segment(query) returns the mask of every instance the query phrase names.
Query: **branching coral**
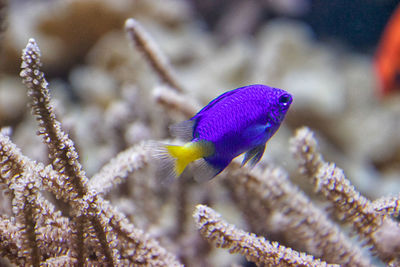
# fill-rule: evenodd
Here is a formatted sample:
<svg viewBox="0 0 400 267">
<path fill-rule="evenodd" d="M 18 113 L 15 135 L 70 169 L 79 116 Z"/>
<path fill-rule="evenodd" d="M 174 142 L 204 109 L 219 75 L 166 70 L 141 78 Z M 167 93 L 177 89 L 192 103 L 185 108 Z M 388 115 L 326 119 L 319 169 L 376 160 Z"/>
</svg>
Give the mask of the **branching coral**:
<svg viewBox="0 0 400 267">
<path fill-rule="evenodd" d="M 274 218 L 280 218 L 279 222 L 274 222 L 281 225 L 280 231 L 287 243 L 303 250 L 328 262 L 338 263 L 349 266 L 370 266 L 370 263 L 364 257 L 359 248 L 348 239 L 344 234 L 340 232 L 339 227 L 329 220 L 325 212 L 321 210 L 308 199 L 306 195 L 290 182 L 284 170 L 280 168 L 267 167 L 263 172 L 257 169 L 250 172 L 243 169 L 239 169 L 240 164 L 236 162 L 231 166 L 232 171 L 226 174 L 225 182 L 230 189 L 239 206 L 247 216 L 250 224 L 253 231 L 260 232 L 271 231 L 268 227 L 268 222 Z"/>
<path fill-rule="evenodd" d="M 247 233 L 224 221 L 218 213 L 206 206 L 202 205 L 198 205 L 195 210 L 194 217 L 202 236 L 211 242 L 215 243 L 217 247 L 228 248 L 231 253 L 239 253 L 245 255 L 248 260 L 254 262 L 259 266 L 265 265 L 270 266 L 280 266 L 284 267 L 295 266 L 339 266 L 337 265 L 330 265 L 315 259 L 311 256 L 304 253 L 299 253 L 289 248 L 283 246 L 276 242 L 271 243 L 263 238 Z"/>
<path fill-rule="evenodd" d="M 109 192 L 112 187 L 122 182 L 123 178 L 127 177 L 128 174 L 133 172 L 138 169 L 144 168 L 148 164 L 150 156 L 150 153 L 148 149 L 146 149 L 146 143 L 143 143 L 136 146 L 130 148 L 120 153 L 114 158 L 106 165 L 95 175 L 91 178 L 88 185 L 90 189 L 95 191 L 99 193 L 105 194 Z"/>
<path fill-rule="evenodd" d="M 163 187 L 156 182 L 164 174 L 155 172 L 156 164 L 152 156 L 152 141 L 145 141 L 127 148 L 125 140 L 114 140 L 116 154 L 90 180 L 79 160 L 76 145 L 56 118 L 47 82 L 41 69 L 41 56 L 37 43 L 31 39 L 23 52 L 21 77 L 28 90 L 30 104 L 39 126 L 38 133 L 47 147 L 51 164 L 37 162 L 23 155 L 4 130 L 0 131 L 0 183 L 6 190 L 11 201 L 10 212 L 0 216 L 0 256 L 19 266 L 183 266 L 220 266 L 223 256 L 217 261 L 212 257 L 216 250 L 213 245 L 244 256 L 258 266 L 373 266 L 371 256 L 359 243 L 349 237 L 343 222 L 347 222 L 361 239 L 382 262 L 395 266 L 399 266 L 400 242 L 400 227 L 392 217 L 398 215 L 400 204 L 399 197 L 384 197 L 373 202 L 361 195 L 344 175 L 343 171 L 333 164 L 325 162 L 317 147 L 317 142 L 309 128 L 299 129 L 291 144 L 292 152 L 299 161 L 300 171 L 333 206 L 335 213 L 340 215 L 339 220 L 333 220 L 330 214 L 291 181 L 287 172 L 281 167 L 273 167 L 265 162 L 253 170 L 241 167 L 239 162 L 235 161 L 215 179 L 205 185 L 194 184 L 190 179 L 190 174 L 169 186 L 167 192 L 153 190 Z M 162 84 L 153 85 L 152 100 L 166 111 L 164 115 L 151 105 L 151 115 L 146 114 L 141 122 L 152 136 L 166 137 L 166 123 L 156 127 L 146 125 L 155 124 L 165 118 L 171 120 L 192 116 L 201 106 L 198 101 L 187 94 L 165 58 L 144 28 L 134 18 L 125 22 L 125 30 L 132 45 L 142 53 L 146 62 L 152 66 Z M 112 114 L 124 105 L 125 118 L 134 114 L 125 110 L 134 104 L 148 105 L 141 96 L 135 101 L 124 102 L 119 98 L 116 104 L 106 101 L 102 103 L 109 112 L 108 119 L 113 120 Z M 240 216 L 241 227 L 226 222 L 209 206 L 226 209 Z M 105 130 L 116 131 L 106 137 L 117 138 L 126 134 L 121 124 L 135 120 L 117 119 Z M 124 90 L 134 91 L 140 86 L 129 81 L 119 81 Z M 146 233 L 130 222 L 147 221 Z M 164 132 L 158 135 L 152 131 L 163 127 Z M 144 187 L 144 183 L 153 183 L 151 191 Z M 227 262 L 237 262 L 237 258 L 229 258 Z M 194 211 L 195 221 L 189 216 Z M 141 211 L 138 202 L 143 202 Z M 154 121 L 151 117 L 162 117 Z"/>
<path fill-rule="evenodd" d="M 152 39 L 137 21 L 131 18 L 126 21 L 125 26 L 126 31 L 128 35 L 132 42 L 136 45 L 137 49 L 141 51 L 163 82 L 164 82 L 172 88 L 180 92 L 184 91 L 183 90 L 172 72 L 172 68 L 170 68 L 168 63 L 164 55 L 160 52 L 158 47 Z"/>
<path fill-rule="evenodd" d="M 14 217 L 9 219 L 5 218 L 2 222 L 2 243 L 7 245 L 2 252 L 5 257 L 15 264 L 36 266 L 50 264 L 75 264 L 79 266 L 94 264 L 99 264 L 110 266 L 125 264 L 164 266 L 180 266 L 175 258 L 170 254 L 155 241 L 129 223 L 123 214 L 118 211 L 96 191 L 88 187 L 88 180 L 80 164 L 72 140 L 61 130 L 61 124 L 57 121 L 50 102 L 49 90 L 44 75 L 40 70 L 40 50 L 32 38 L 23 53 L 23 58 L 21 76 L 29 90 L 31 105 L 40 127 L 39 133 L 43 138 L 49 149 L 51 164 L 45 167 L 24 157 L 6 136 L 1 136 L 0 142 L 2 183 L 6 184 L 11 192 L 13 203 L 13 211 Z M 71 210 L 71 217 L 62 217 L 59 212 L 55 212 L 52 204 L 45 200 L 41 194 L 43 188 L 68 204 Z M 17 228 L 16 234 L 26 238 L 18 238 L 15 244 L 9 231 L 13 224 L 9 225 L 15 219 Z"/>
<path fill-rule="evenodd" d="M 299 159 L 300 169 L 308 177 L 314 185 L 316 190 L 322 194 L 332 203 L 335 210 L 340 214 L 342 219 L 350 224 L 353 228 L 371 247 L 382 260 L 394 266 L 400 265 L 399 250 L 400 246 L 398 238 L 394 238 L 391 242 L 387 242 L 387 233 L 390 232 L 395 236 L 399 236 L 400 230 L 400 225 L 391 219 L 389 215 L 391 203 L 396 203 L 391 201 L 382 205 L 373 205 L 373 203 L 359 193 L 344 175 L 343 171 L 332 163 L 325 162 L 322 156 L 317 149 L 317 143 L 311 131 L 307 128 L 301 128 L 297 132 L 292 141 L 292 150 L 295 156 Z"/>
</svg>

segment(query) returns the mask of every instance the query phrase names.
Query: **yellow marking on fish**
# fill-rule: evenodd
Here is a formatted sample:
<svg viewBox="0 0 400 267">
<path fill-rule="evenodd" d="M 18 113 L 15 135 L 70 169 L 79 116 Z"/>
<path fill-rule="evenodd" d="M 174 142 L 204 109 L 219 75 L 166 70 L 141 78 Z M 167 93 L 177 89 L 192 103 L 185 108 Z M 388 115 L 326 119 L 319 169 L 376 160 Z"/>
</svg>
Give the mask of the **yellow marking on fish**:
<svg viewBox="0 0 400 267">
<path fill-rule="evenodd" d="M 174 167 L 174 170 L 177 177 L 180 176 L 189 163 L 204 157 L 210 156 L 214 152 L 211 146 L 204 142 L 189 142 L 182 146 L 174 146 L 170 145 L 166 146 L 167 151 L 172 157 L 176 159 Z"/>
</svg>

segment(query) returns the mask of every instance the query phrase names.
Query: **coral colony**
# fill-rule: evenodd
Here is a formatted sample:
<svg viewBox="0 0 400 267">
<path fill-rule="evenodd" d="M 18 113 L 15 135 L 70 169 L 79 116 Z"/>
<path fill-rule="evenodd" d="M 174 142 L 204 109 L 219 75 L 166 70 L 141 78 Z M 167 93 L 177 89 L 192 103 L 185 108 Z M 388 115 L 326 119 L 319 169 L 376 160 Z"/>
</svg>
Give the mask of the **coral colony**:
<svg viewBox="0 0 400 267">
<path fill-rule="evenodd" d="M 334 58 L 328 49 L 311 41 L 303 27 L 291 22 L 271 22 L 254 40 L 254 45 L 242 42 L 218 51 L 211 38 L 193 29 L 186 1 L 171 0 L 172 8 L 155 0 L 135 1 L 134 9 L 128 2 L 120 1 L 121 6 L 113 6 L 114 1 L 73 1 L 55 4 L 53 12 L 38 8 L 37 19 L 25 15 L 27 20 L 36 20 L 38 26 L 23 49 L 19 79 L 7 73 L 0 78 L 0 87 L 5 97 L 0 102 L 0 253 L 0 266 L 247 266 L 247 261 L 260 266 L 400 266 L 400 225 L 396 219 L 400 210 L 400 196 L 387 196 L 384 179 L 373 182 L 378 172 L 388 180 L 396 171 L 395 149 L 400 142 L 394 123 L 374 125 L 383 118 L 396 118 L 396 109 L 384 110 L 368 98 L 374 94 L 343 94 L 345 87 L 374 91 L 364 76 L 366 68 L 357 57 L 349 57 L 337 74 L 329 60 Z M 163 183 L 168 173 L 159 171 L 159 164 L 154 155 L 155 144 L 182 145 L 181 140 L 171 139 L 167 126 L 204 115 L 208 120 L 215 117 L 204 113 L 233 98 L 220 97 L 200 112 L 202 106 L 222 92 L 212 91 L 221 87 L 225 91 L 243 86 L 240 82 L 277 84 L 289 92 L 267 86 L 255 85 L 234 91 L 259 89 L 269 96 L 270 105 L 250 121 L 237 120 L 244 136 L 250 136 L 258 142 L 233 142 L 236 148 L 229 152 L 226 144 L 213 143 L 210 154 L 198 154 L 213 167 L 205 182 L 194 182 L 198 169 L 190 167 L 170 183 Z M 0 1 L 0 28 L 5 39 L 1 49 L 14 51 L 7 34 L 18 35 L 20 31 L 4 32 L 4 1 Z M 199 136 L 207 136 L 209 124 L 190 131 L 189 143 Z M 8 51 L 0 65 L 7 66 L 10 74 L 17 59 Z M 70 92 L 62 81 L 50 79 L 67 68 Z M 20 95 L 20 87 L 26 91 L 33 116 L 24 115 L 25 98 Z M 174 71 L 157 45 L 164 47 L 178 71 Z M 66 20 L 79 25 L 72 34 L 64 26 Z M 37 143 L 32 117 L 36 118 L 38 136 L 44 144 Z M 337 161 L 354 180 L 349 180 L 342 169 L 326 159 Z M 346 106 L 346 100 L 363 112 L 355 112 Z M 316 61 L 308 61 L 310 51 L 316 51 Z M 212 164 L 222 154 L 225 165 Z M 147 30 L 157 33 L 157 44 Z M 122 24 L 128 15 L 139 19 L 126 19 L 124 34 Z M 372 170 L 365 162 L 374 162 L 376 170 Z M 236 118 L 250 108 L 245 105 Z M 182 137 L 182 127 L 173 132 Z M 278 133 L 270 139 L 286 116 Z M 261 159 L 267 140 L 269 148 Z M 209 64 L 214 58 L 219 63 L 215 66 Z M 241 166 L 248 161 L 255 167 Z M 241 158 L 235 156 L 245 152 L 249 153 Z M 46 39 L 46 34 L 60 37 Z M 217 135 L 221 129 L 217 128 L 211 133 Z M 321 206 L 322 199 L 331 206 Z M 303 80 L 313 81 L 304 87 Z M 243 55 L 249 56 L 255 60 L 248 61 Z M 96 30 L 88 30 L 93 23 Z"/>
</svg>

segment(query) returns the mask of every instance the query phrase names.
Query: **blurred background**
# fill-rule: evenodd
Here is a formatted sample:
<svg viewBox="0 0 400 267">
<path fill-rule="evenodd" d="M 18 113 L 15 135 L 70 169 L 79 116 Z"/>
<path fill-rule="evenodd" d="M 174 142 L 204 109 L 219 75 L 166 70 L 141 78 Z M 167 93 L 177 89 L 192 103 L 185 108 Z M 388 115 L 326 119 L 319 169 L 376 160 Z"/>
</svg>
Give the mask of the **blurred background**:
<svg viewBox="0 0 400 267">
<path fill-rule="evenodd" d="M 390 15 L 394 10 L 398 2 L 393 0 L 376 1 L 366 1 L 358 0 L 349 2 L 344 0 L 325 1 L 321 0 L 291 0 L 275 1 L 271 0 L 251 1 L 218 1 L 218 3 L 210 0 L 202 1 L 198 1 L 190 0 L 199 19 L 205 22 L 207 29 L 212 31 L 219 35 L 219 37 L 228 39 L 243 34 L 254 34 L 265 23 L 272 19 L 281 17 L 294 19 L 305 22 L 311 27 L 316 39 L 323 41 L 342 42 L 347 46 L 356 50 L 372 52 L 375 48 L 384 27 Z"/>
<path fill-rule="evenodd" d="M 187 118 L 156 105 L 152 93 L 160 81 L 140 52 L 133 48 L 123 30 L 125 20 L 131 16 L 142 24 L 169 60 L 178 80 L 183 86 L 187 95 L 204 105 L 223 92 L 245 85 L 260 83 L 284 89 L 295 95 L 293 105 L 282 127 L 270 141 L 260 166 L 279 165 L 287 169 L 295 183 L 299 180 L 295 162 L 289 153 L 289 140 L 296 128 L 305 125 L 311 127 L 317 134 L 324 156 L 345 170 L 347 176 L 361 193 L 372 199 L 385 195 L 396 194 L 400 191 L 400 97 L 398 69 L 400 65 L 400 42 L 382 36 L 391 15 L 395 12 L 398 1 L 388 0 L 353 1 L 339 0 L 252 0 L 89 0 L 47 1 L 0 0 L 0 127 L 5 127 L 24 154 L 43 162 L 48 162 L 46 149 L 35 135 L 37 127 L 27 107 L 26 89 L 19 78 L 20 55 L 29 38 L 35 38 L 42 52 L 43 70 L 49 82 L 55 108 L 59 118 L 76 143 L 85 169 L 90 177 L 119 152 L 144 140 L 170 138 L 167 126 Z M 148 197 L 132 189 L 110 195 L 127 215 L 144 211 L 144 218 L 134 221 L 146 229 L 156 216 L 147 214 L 141 202 Z M 381 57 L 389 58 L 388 76 L 384 76 L 376 70 Z M 383 79 L 392 79 L 394 86 L 382 89 Z M 400 30 L 400 21 L 391 28 Z M 121 196 L 132 199 L 129 203 L 122 200 Z M 298 183 L 305 191 L 310 190 L 304 184 Z M 377 55 L 378 47 L 382 47 L 381 54 Z"/>
<path fill-rule="evenodd" d="M 131 47 L 122 28 L 126 18 L 132 17 L 141 22 L 170 61 L 179 81 L 190 96 L 196 98 L 203 105 L 221 93 L 244 85 L 259 83 L 282 88 L 294 94 L 295 100 L 286 122 L 270 143 L 263 161 L 287 164 L 289 169 L 294 169 L 287 159 L 289 138 L 296 127 L 307 125 L 321 135 L 321 143 L 328 159 L 335 161 L 345 169 L 359 188 L 374 198 L 378 196 L 399 191 L 400 152 L 399 89 L 393 89 L 383 96 L 379 83 L 380 77 L 376 70 L 376 52 L 386 25 L 398 2 L 390 0 L 355 1 L 289 0 L 238 0 L 226 1 L 196 0 L 127 0 L 43 1 L 1 0 L 0 85 L 0 125 L 12 127 L 14 138 L 29 156 L 46 161 L 46 155 L 34 140 L 32 119 L 26 107 L 26 92 L 18 77 L 21 51 L 29 38 L 35 38 L 42 50 L 43 69 L 50 84 L 59 115 L 77 138 L 88 171 L 91 175 L 105 162 L 123 148 L 148 138 L 158 139 L 168 137 L 168 125 L 185 118 L 164 114 L 159 107 L 143 104 L 152 102 L 152 89 L 160 83 L 140 53 Z M 394 62 L 400 61 L 400 54 L 392 56 Z M 117 136 L 122 136 L 121 142 L 110 141 Z"/>
</svg>

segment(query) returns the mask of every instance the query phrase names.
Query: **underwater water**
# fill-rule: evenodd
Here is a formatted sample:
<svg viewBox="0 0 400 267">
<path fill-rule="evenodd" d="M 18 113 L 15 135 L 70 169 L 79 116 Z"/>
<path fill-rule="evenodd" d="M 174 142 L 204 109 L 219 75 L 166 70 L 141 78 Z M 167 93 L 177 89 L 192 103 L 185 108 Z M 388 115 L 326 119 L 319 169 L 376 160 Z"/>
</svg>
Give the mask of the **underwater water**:
<svg viewBox="0 0 400 267">
<path fill-rule="evenodd" d="M 42 70 L 49 84 L 51 104 L 63 130 L 72 139 L 91 188 L 98 191 L 134 225 L 153 237 L 180 262 L 188 266 L 247 266 L 245 257 L 217 248 L 203 240 L 191 215 L 198 204 L 206 204 L 221 213 L 223 218 L 237 227 L 334 264 L 336 260 L 323 255 L 309 239 L 300 240 L 301 232 L 290 223 L 292 219 L 301 225 L 299 215 L 285 213 L 283 199 L 275 208 L 271 199 L 257 200 L 244 178 L 247 171 L 238 168 L 235 163 L 220 175 L 205 183 L 194 182 L 189 169 L 179 180 L 164 182 L 156 159 L 148 155 L 144 165 L 136 168 L 133 159 L 126 164 L 126 174 L 111 176 L 105 190 L 90 180 L 98 177 L 101 169 L 120 153 L 133 147 L 145 151 L 149 148 L 140 144 L 150 141 L 175 142 L 169 131 L 169 126 L 188 119 L 209 102 L 224 92 L 250 84 L 263 84 L 283 89 L 293 95 L 293 102 L 279 130 L 268 142 L 264 155 L 254 171 L 256 177 L 274 168 L 281 168 L 290 178 L 286 182 L 298 190 L 329 219 L 343 212 L 326 210 L 327 204 L 312 191 L 318 185 L 306 182 L 296 160 L 292 138 L 300 127 L 309 127 L 315 135 L 321 153 L 327 162 L 333 162 L 342 169 L 357 192 L 370 201 L 400 194 L 400 89 L 398 76 L 400 41 L 381 38 L 390 16 L 396 8 L 397 1 L 354 1 L 350 4 L 346 1 L 228 1 L 166 0 L 8 1 L 0 0 L 0 127 L 4 136 L 9 136 L 28 158 L 49 165 L 48 149 L 36 134 L 38 127 L 30 111 L 27 90 L 20 78 L 21 52 L 33 37 L 41 51 Z M 350 230 L 353 223 L 339 216 L 331 222 L 345 235 L 351 231 L 362 238 L 351 238 L 350 243 L 369 260 L 378 266 L 398 262 L 399 254 L 378 256 L 361 246 L 360 239 L 365 238 L 361 230 Z M 140 23 L 146 34 L 162 54 L 153 61 L 146 53 L 146 39 L 142 48 L 124 27 L 127 18 L 133 18 Z M 4 177 L 1 181 L 0 214 L 18 220 L 12 209 L 16 204 L 7 192 L 11 190 Z M 43 195 L 69 220 L 74 220 L 73 209 L 49 193 Z M 388 76 L 382 77 L 376 67 L 382 55 L 392 59 Z M 1 265 L 17 264 L 9 251 L 0 245 Z M 376 243 L 370 242 L 373 252 L 381 252 L 378 244 L 387 237 L 371 226 L 379 234 Z M 382 90 L 382 79 L 390 79 L 396 85 Z M 87 258 L 101 261 L 101 253 L 94 252 Z M 202 220 L 198 207 L 194 218 Z M 384 47 L 382 54 L 377 54 L 378 47 Z M 153 63 L 161 62 L 161 71 Z"/>
</svg>

